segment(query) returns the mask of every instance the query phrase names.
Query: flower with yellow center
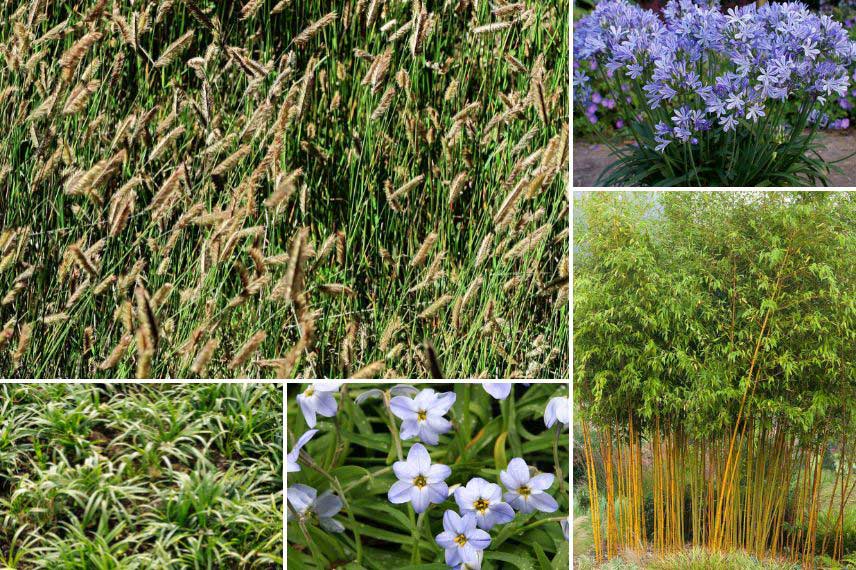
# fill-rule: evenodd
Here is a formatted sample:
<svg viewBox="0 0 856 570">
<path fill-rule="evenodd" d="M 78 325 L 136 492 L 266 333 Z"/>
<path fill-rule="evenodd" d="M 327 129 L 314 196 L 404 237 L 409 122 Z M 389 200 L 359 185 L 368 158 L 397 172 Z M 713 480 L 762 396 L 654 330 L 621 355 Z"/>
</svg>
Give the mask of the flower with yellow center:
<svg viewBox="0 0 856 570">
<path fill-rule="evenodd" d="M 495 525 L 510 522 L 514 517 L 514 510 L 502 500 L 500 487 L 481 478 L 473 478 L 466 485 L 455 490 L 455 499 L 462 513 L 472 513 L 476 518 L 477 526 L 482 529 L 489 530 Z"/>
<path fill-rule="evenodd" d="M 476 517 L 472 512 L 465 513 L 461 516 L 451 510 L 444 512 L 443 523 L 444 531 L 436 536 L 436 543 L 445 549 L 445 558 L 446 564 L 453 567 L 458 566 L 472 568 L 479 568 L 482 558 L 482 551 L 490 545 L 491 539 L 487 532 L 477 528 Z"/>
<path fill-rule="evenodd" d="M 417 443 L 410 449 L 406 461 L 398 461 L 393 464 L 393 470 L 399 480 L 393 484 L 388 493 L 388 499 L 395 504 L 411 502 L 415 511 L 420 514 L 425 511 L 431 503 L 441 503 L 448 497 L 448 487 L 444 480 L 451 474 L 451 470 L 448 466 L 437 464 L 432 465 L 429 453 L 422 444 Z"/>
<path fill-rule="evenodd" d="M 309 427 L 314 428 L 317 422 L 316 414 L 326 417 L 332 417 L 336 415 L 337 409 L 337 404 L 332 394 L 338 391 L 340 383 L 332 383 L 328 382 L 324 383 L 313 384 L 301 393 L 297 395 L 297 401 Z"/>
<path fill-rule="evenodd" d="M 554 480 L 554 475 L 547 473 L 543 473 L 531 476 L 529 467 L 522 458 L 514 458 L 508 463 L 507 470 L 500 471 L 500 479 L 508 490 L 504 495 L 504 499 L 517 511 L 523 513 L 529 513 L 536 510 L 544 512 L 555 512 L 558 508 L 558 503 L 554 498 L 545 492 L 552 484 Z"/>
<path fill-rule="evenodd" d="M 436 446 L 439 442 L 439 436 L 448 432 L 453 428 L 450 421 L 443 417 L 450 409 L 455 401 L 455 392 L 449 392 L 438 394 L 432 389 L 424 389 L 411 398 L 404 395 L 395 396 L 390 401 L 390 410 L 394 415 L 402 420 L 400 435 L 402 440 L 407 440 L 418 436 L 423 443 Z"/>
</svg>

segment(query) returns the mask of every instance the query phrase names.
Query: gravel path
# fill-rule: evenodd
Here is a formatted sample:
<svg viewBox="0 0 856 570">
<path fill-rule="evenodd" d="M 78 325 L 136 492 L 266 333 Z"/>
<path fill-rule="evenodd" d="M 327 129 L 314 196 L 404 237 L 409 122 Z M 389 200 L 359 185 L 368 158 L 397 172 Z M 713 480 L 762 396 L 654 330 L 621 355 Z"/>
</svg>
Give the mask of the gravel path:
<svg viewBox="0 0 856 570">
<path fill-rule="evenodd" d="M 586 142 L 575 142 L 573 160 L 573 183 L 575 187 L 584 187 L 593 185 L 599 175 L 612 161 L 608 148 L 604 145 Z M 820 153 L 826 160 L 835 160 L 856 152 L 856 129 L 842 132 L 822 133 L 821 140 L 826 148 Z M 856 156 L 852 156 L 838 165 L 844 173 L 832 172 L 829 177 L 830 186 L 847 187 L 856 187 Z"/>
</svg>

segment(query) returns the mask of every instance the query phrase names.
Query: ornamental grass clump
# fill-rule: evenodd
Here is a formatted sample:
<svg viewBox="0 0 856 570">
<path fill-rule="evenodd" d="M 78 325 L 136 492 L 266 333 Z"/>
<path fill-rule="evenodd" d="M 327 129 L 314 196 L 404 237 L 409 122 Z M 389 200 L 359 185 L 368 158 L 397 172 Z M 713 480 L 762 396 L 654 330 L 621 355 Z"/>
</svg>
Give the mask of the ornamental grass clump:
<svg viewBox="0 0 856 570">
<path fill-rule="evenodd" d="M 591 74 L 597 74 L 619 95 L 621 82 L 630 81 L 628 97 L 616 97 L 616 103 L 635 144 L 612 148 L 617 160 L 601 174 L 598 182 L 607 185 L 700 185 L 745 186 L 826 184 L 830 165 L 818 155 L 817 129 L 824 127 L 826 105 L 847 94 L 850 81 L 848 68 L 856 59 L 856 46 L 840 23 L 827 16 L 813 13 L 802 3 L 769 3 L 759 8 L 753 5 L 721 11 L 718 2 L 697 4 L 687 0 L 670 1 L 661 16 L 623 0 L 608 0 L 576 24 L 573 55 L 580 66 L 574 74 L 575 100 L 585 107 L 590 96 Z"/>
</svg>

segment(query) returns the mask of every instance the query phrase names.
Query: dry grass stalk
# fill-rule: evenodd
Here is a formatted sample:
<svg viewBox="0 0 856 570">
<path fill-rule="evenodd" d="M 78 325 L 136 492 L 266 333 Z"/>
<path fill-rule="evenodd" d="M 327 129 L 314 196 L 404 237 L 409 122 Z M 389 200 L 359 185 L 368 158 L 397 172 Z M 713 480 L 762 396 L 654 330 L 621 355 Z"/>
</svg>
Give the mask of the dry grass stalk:
<svg viewBox="0 0 856 570">
<path fill-rule="evenodd" d="M 376 379 L 382 377 L 383 372 L 385 369 L 385 362 L 382 360 L 377 360 L 360 369 L 351 376 L 351 379 Z"/>
<path fill-rule="evenodd" d="M 418 319 L 428 319 L 436 315 L 440 310 L 451 302 L 455 298 L 449 294 L 444 294 L 421 312 L 417 316 Z"/>
<path fill-rule="evenodd" d="M 154 64 L 154 68 L 160 68 L 168 66 L 171 63 L 192 43 L 195 32 L 196 31 L 191 29 L 168 46 Z"/>
<path fill-rule="evenodd" d="M 232 359 L 228 364 L 229 370 L 234 370 L 240 367 L 249 360 L 252 355 L 266 339 L 267 333 L 263 330 L 259 330 L 243 344 Z"/>
<path fill-rule="evenodd" d="M 323 293 L 334 296 L 342 296 L 353 297 L 357 294 L 352 288 L 346 285 L 337 283 L 327 283 L 319 286 L 319 288 Z"/>
<path fill-rule="evenodd" d="M 166 216 L 172 208 L 179 196 L 181 182 L 185 176 L 185 169 L 183 164 L 174 169 L 174 170 L 161 186 L 159 190 L 152 199 L 147 209 L 151 212 L 152 221 L 157 222 Z"/>
<path fill-rule="evenodd" d="M 62 72 L 61 77 L 64 82 L 69 83 L 71 80 L 80 62 L 89 50 L 103 35 L 97 31 L 91 31 L 75 42 L 75 43 L 61 55 L 59 62 Z"/>
<path fill-rule="evenodd" d="M 296 188 L 296 184 L 303 171 L 302 168 L 298 168 L 288 174 L 282 173 L 278 175 L 274 190 L 268 198 L 264 202 L 265 208 L 274 209 L 289 199 L 293 194 Z"/>
<path fill-rule="evenodd" d="M 98 369 L 103 370 L 108 370 L 114 368 L 120 361 L 130 345 L 130 344 L 134 337 L 130 334 L 124 334 L 105 359 L 98 365 Z"/>
<path fill-rule="evenodd" d="M 222 177 L 237 166 L 241 161 L 244 158 L 250 153 L 251 149 L 249 144 L 242 145 L 234 152 L 218 164 L 211 172 L 212 177 Z"/>
<path fill-rule="evenodd" d="M 333 22 L 337 19 L 337 13 L 334 11 L 325 15 L 313 23 L 301 32 L 298 36 L 294 38 L 293 43 L 300 48 L 305 47 L 318 32 L 325 27 Z"/>
<path fill-rule="evenodd" d="M 461 193 L 468 182 L 468 177 L 466 172 L 461 172 L 453 179 L 450 185 L 449 198 L 449 207 L 452 208 L 454 203 Z"/>
<path fill-rule="evenodd" d="M 207 367 L 214 353 L 220 345 L 220 339 L 216 337 L 211 339 L 210 339 L 204 344 L 195 357 L 190 368 L 190 369 L 194 374 L 201 375 Z"/>
<path fill-rule="evenodd" d="M 389 86 L 384 92 L 377 106 L 371 115 L 371 120 L 378 120 L 386 114 L 390 107 L 394 96 L 396 92 L 395 88 L 393 86 Z"/>
<path fill-rule="evenodd" d="M 493 243 L 494 233 L 489 233 L 483 238 L 475 257 L 474 267 L 479 268 L 490 256 Z"/>
<path fill-rule="evenodd" d="M 431 249 L 438 239 L 438 234 L 435 232 L 431 232 L 424 240 L 408 265 L 411 267 L 418 267 L 424 264 Z"/>
<path fill-rule="evenodd" d="M 309 231 L 308 226 L 300 229 L 295 237 L 293 238 L 289 254 L 288 264 L 284 274 L 274 287 L 271 296 L 271 300 L 286 300 L 293 299 L 302 291 L 303 285 L 303 272 L 302 267 L 305 260 L 310 256 L 311 246 L 307 242 Z"/>
<path fill-rule="evenodd" d="M 520 240 L 502 256 L 504 260 L 510 260 L 524 256 L 533 250 L 549 235 L 551 228 L 551 224 L 547 223 L 536 229 Z"/>
<path fill-rule="evenodd" d="M 16 350 L 13 352 L 12 357 L 13 368 L 18 368 L 18 367 L 26 352 L 32 338 L 33 326 L 31 323 L 25 323 L 20 327 L 18 344 Z"/>
<path fill-rule="evenodd" d="M 149 352 L 153 355 L 157 349 L 160 338 L 160 333 L 148 291 L 142 285 L 137 284 L 134 291 L 137 317 L 140 323 L 139 331 L 144 342 L 140 346 L 140 339 L 138 336 L 138 352 Z"/>
</svg>

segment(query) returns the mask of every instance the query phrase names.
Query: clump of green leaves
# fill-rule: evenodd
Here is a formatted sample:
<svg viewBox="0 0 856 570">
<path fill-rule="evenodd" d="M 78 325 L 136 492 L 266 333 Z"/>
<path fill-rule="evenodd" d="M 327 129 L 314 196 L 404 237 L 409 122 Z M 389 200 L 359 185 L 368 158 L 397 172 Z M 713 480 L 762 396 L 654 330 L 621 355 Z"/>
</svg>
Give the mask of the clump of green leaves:
<svg viewBox="0 0 856 570">
<path fill-rule="evenodd" d="M 282 387 L 272 384 L 23 385 L 3 384 L 0 393 L 0 565 L 15 569 L 56 568 L 87 570 L 94 568 L 209 568 L 270 569 L 283 568 L 282 521 L 283 501 Z M 250 420 L 244 430 L 232 433 L 227 427 L 243 421 Z M 252 414 L 238 413 L 252 403 Z"/>
</svg>

